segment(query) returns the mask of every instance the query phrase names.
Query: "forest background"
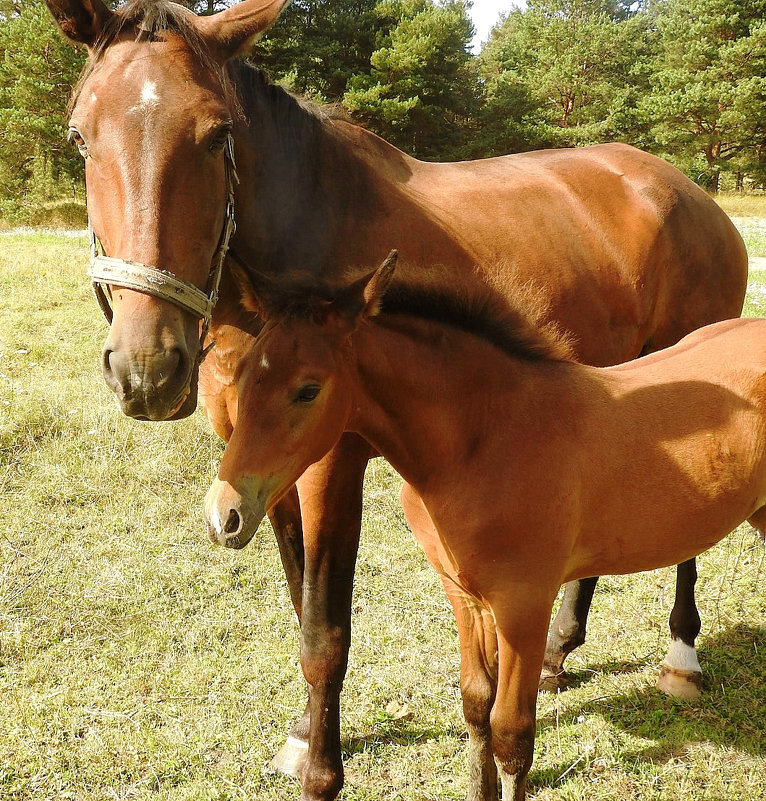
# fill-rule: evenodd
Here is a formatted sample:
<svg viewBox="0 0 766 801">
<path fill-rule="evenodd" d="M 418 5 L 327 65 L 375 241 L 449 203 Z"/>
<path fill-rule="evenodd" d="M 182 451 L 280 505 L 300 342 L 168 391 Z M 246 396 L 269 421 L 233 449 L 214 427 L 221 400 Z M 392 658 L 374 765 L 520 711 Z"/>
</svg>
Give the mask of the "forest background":
<svg viewBox="0 0 766 801">
<path fill-rule="evenodd" d="M 342 105 L 350 117 L 414 156 L 429 160 L 477 158 L 549 147 L 568 147 L 623 140 L 667 159 L 708 190 L 762 191 L 766 186 L 766 0 L 534 0 L 501 16 L 478 53 L 472 52 L 473 29 L 467 0 L 295 0 L 253 51 L 250 60 L 288 88 L 317 101 Z M 85 60 L 85 51 L 68 43 L 59 35 L 42 0 L 0 0 L 0 219 L 7 223 L 33 222 L 40 209 L 67 198 L 75 208 L 84 202 L 82 161 L 67 140 L 66 103 Z M 211 13 L 225 7 L 219 0 L 183 0 L 198 13 Z"/>
</svg>

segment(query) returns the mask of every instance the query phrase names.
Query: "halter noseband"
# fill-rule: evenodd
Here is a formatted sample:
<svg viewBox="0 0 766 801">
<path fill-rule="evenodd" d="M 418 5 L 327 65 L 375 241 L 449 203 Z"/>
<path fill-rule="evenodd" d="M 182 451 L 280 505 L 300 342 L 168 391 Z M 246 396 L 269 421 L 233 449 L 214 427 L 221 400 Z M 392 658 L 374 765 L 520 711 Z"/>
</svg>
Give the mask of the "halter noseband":
<svg viewBox="0 0 766 801">
<path fill-rule="evenodd" d="M 90 242 L 90 267 L 87 273 L 91 280 L 96 299 L 107 321 L 111 324 L 113 317 L 109 285 L 122 287 L 142 292 L 172 303 L 202 320 L 202 328 L 197 363 L 201 363 L 214 344 L 203 347 L 209 329 L 211 316 L 218 297 L 218 291 L 223 265 L 229 246 L 230 240 L 236 230 L 234 211 L 234 189 L 238 179 L 233 149 L 233 136 L 228 134 L 224 148 L 224 158 L 227 199 L 224 225 L 209 274 L 205 292 L 165 270 L 139 263 L 112 257 L 99 253 L 100 243 L 88 220 Z"/>
</svg>

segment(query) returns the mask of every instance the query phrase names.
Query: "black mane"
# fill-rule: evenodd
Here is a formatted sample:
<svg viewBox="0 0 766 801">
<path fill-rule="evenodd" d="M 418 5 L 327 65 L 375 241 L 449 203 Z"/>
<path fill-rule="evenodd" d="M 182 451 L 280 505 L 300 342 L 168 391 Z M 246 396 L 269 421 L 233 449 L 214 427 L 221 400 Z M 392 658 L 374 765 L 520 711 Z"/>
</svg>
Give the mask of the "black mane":
<svg viewBox="0 0 766 801">
<path fill-rule="evenodd" d="M 489 288 L 476 296 L 458 295 L 442 289 L 399 282 L 390 287 L 384 296 L 380 313 L 384 318 L 388 315 L 404 315 L 455 328 L 483 339 L 510 356 L 528 361 L 569 361 L 572 357 L 569 341 L 553 326 L 537 326 L 520 308 L 510 307 L 491 294 Z M 269 319 L 276 320 L 301 319 L 323 320 L 328 305 L 341 295 L 343 288 L 316 281 L 311 276 L 291 275 L 278 280 L 269 279 L 269 288 L 263 297 Z"/>
<path fill-rule="evenodd" d="M 383 298 L 382 313 L 408 315 L 443 325 L 448 325 L 476 336 L 490 343 L 508 355 L 528 361 L 565 361 L 571 359 L 571 351 L 568 343 L 557 329 L 537 327 L 523 311 L 500 301 L 488 291 L 474 296 L 452 294 L 446 290 L 413 286 L 405 284 L 394 284 Z"/>
</svg>

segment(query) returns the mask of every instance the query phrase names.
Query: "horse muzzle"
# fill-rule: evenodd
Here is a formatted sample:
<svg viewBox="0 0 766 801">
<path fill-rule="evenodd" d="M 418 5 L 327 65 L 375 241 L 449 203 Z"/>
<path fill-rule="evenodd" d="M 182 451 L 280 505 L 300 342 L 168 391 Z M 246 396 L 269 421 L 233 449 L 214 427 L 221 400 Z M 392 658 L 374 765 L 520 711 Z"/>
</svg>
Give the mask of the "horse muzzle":
<svg viewBox="0 0 766 801">
<path fill-rule="evenodd" d="M 259 492 L 246 500 L 227 482 L 216 479 L 207 494 L 204 503 L 204 515 L 209 537 L 212 542 L 228 548 L 239 549 L 243 548 L 250 542 L 265 514 L 265 504 L 263 500 L 263 494 Z"/>
<path fill-rule="evenodd" d="M 112 348 L 107 343 L 102 354 L 102 371 L 105 382 L 115 395 L 121 410 L 125 415 L 140 420 L 162 421 L 180 419 L 189 415 L 196 409 L 198 372 L 195 365 L 181 348 L 159 351 L 139 358 Z"/>
</svg>

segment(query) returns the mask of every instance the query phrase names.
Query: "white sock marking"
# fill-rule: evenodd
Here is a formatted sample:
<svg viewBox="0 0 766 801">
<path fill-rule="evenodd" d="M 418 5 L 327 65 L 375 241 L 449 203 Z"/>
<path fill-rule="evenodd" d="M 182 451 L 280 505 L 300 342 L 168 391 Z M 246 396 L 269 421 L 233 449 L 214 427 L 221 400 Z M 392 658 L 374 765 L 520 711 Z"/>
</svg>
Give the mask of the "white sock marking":
<svg viewBox="0 0 766 801">
<path fill-rule="evenodd" d="M 664 661 L 665 665 L 671 668 L 687 671 L 701 672 L 701 668 L 698 661 L 695 649 L 678 639 L 672 639 L 670 647 Z"/>
</svg>

